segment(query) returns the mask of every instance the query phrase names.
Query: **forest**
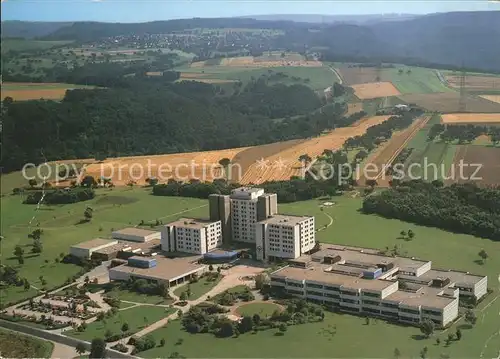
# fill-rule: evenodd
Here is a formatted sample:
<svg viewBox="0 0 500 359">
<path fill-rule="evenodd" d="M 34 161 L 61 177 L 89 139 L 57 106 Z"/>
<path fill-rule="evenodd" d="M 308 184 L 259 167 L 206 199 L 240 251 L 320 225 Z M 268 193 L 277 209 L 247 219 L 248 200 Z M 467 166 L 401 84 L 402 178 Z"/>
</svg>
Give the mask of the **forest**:
<svg viewBox="0 0 500 359">
<path fill-rule="evenodd" d="M 421 225 L 435 227 L 454 232 L 474 235 L 496 241 L 500 240 L 500 196 L 500 189 L 480 188 L 472 184 L 456 184 L 446 187 L 439 180 L 432 183 L 420 181 L 403 182 L 388 190 L 368 196 L 364 200 L 362 209 L 365 214 L 377 214 L 386 218 L 397 219 Z"/>
<path fill-rule="evenodd" d="M 39 100 L 20 102 L 14 102 L 7 97 L 3 102 L 3 148 L 2 165 L 6 172 L 20 169 L 26 162 L 41 163 L 45 161 L 96 157 L 107 157 L 160 154 L 219 149 L 248 146 L 319 135 L 323 130 L 334 128 L 339 123 L 352 120 L 344 118 L 345 105 L 338 103 L 325 106 L 324 110 L 313 112 L 323 104 L 311 89 L 301 85 L 269 85 L 262 79 L 237 88 L 230 96 L 217 86 L 195 82 L 172 83 L 172 76 L 153 78 L 137 76 L 117 79 L 113 76 L 84 75 L 79 79 L 107 81 L 109 87 L 86 90 L 69 90 L 61 102 Z M 106 66 L 102 66 L 96 74 L 105 72 Z M 277 117 L 286 117 L 279 121 L 271 121 Z"/>
</svg>

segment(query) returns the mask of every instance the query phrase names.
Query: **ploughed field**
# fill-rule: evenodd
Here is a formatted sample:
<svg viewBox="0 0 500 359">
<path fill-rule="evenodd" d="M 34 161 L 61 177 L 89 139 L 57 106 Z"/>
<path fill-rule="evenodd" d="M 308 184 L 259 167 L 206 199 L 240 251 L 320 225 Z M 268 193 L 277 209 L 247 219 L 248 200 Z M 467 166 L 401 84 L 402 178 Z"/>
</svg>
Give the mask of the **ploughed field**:
<svg viewBox="0 0 500 359">
<path fill-rule="evenodd" d="M 466 178 L 480 186 L 498 186 L 500 183 L 500 148 L 471 145 L 464 145 L 459 147 L 455 154 L 455 157 L 453 162 L 457 176 L 455 181 L 449 180 L 450 183 L 457 182 L 462 183 L 467 182 Z M 465 179 L 461 179 L 459 175 L 460 167 L 460 163 L 464 163 L 463 172 Z"/>
</svg>

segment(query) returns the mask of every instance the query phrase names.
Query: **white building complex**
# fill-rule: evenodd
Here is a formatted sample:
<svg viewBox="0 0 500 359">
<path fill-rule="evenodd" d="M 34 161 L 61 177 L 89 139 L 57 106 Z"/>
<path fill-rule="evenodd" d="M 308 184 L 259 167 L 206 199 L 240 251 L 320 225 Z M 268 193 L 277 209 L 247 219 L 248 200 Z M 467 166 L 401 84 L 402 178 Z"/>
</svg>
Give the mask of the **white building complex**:
<svg viewBox="0 0 500 359">
<path fill-rule="evenodd" d="M 377 250 L 329 245 L 331 246 L 322 246 L 321 250 L 311 255 L 305 255 L 291 261 L 292 265 L 278 270 L 271 274 L 271 287 L 280 288 L 289 294 L 334 307 L 344 311 L 383 317 L 404 323 L 417 324 L 427 318 L 440 327 L 447 326 L 458 317 L 459 296 L 472 296 L 480 300 L 487 292 L 487 277 L 449 270 L 431 270 L 432 262 L 404 257 L 392 257 L 379 254 Z"/>
<path fill-rule="evenodd" d="M 214 221 L 199 219 L 182 218 L 164 226 L 161 232 L 161 250 L 169 252 L 182 252 L 196 254 L 204 254 L 213 250 L 222 245 L 222 233 L 221 220 Z"/>
<path fill-rule="evenodd" d="M 133 227 L 129 227 L 131 228 L 126 228 L 112 232 L 112 238 L 121 240 L 137 242 L 147 242 L 156 239 L 160 239 L 161 235 L 160 231 L 154 231 Z"/>
<path fill-rule="evenodd" d="M 258 260 L 273 260 L 277 258 L 288 259 L 292 259 L 297 258 L 313 249 L 315 245 L 315 226 L 314 217 L 304 216 L 274 215 L 256 224 L 256 252 Z"/>
</svg>

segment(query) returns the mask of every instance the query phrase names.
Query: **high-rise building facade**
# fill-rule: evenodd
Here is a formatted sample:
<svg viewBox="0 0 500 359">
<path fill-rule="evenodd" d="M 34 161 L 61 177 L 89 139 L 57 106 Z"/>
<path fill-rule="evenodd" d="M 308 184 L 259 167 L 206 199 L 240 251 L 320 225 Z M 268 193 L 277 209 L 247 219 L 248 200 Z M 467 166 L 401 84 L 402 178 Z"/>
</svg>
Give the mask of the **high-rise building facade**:
<svg viewBox="0 0 500 359">
<path fill-rule="evenodd" d="M 222 245 L 222 228 L 220 220 L 214 221 L 195 219 L 182 218 L 174 222 L 168 224 L 163 227 L 161 234 L 161 250 L 169 252 L 181 252 L 197 254 L 204 254 Z"/>
</svg>

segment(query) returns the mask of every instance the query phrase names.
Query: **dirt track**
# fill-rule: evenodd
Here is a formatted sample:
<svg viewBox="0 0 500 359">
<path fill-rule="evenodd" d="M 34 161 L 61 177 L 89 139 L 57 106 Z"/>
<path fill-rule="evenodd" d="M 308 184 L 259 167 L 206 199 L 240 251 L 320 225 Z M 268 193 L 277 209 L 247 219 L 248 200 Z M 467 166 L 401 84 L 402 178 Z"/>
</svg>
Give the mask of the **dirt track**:
<svg viewBox="0 0 500 359">
<path fill-rule="evenodd" d="M 386 142 L 383 146 L 370 156 L 368 158 L 365 164 L 365 169 L 367 164 L 374 165 L 379 169 L 378 174 L 371 172 L 366 173 L 370 179 L 376 179 L 379 187 L 388 187 L 391 177 L 385 175 L 385 167 L 391 165 L 396 158 L 407 145 L 412 138 L 418 133 L 418 131 L 424 127 L 430 119 L 430 117 L 422 117 L 413 122 L 413 124 L 405 130 L 395 133 L 388 142 Z M 367 179 L 364 173 L 366 171 L 361 171 L 361 175 L 357 182 L 361 186 L 365 185 Z"/>
</svg>

